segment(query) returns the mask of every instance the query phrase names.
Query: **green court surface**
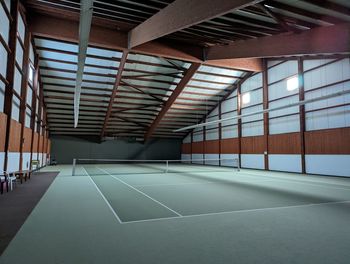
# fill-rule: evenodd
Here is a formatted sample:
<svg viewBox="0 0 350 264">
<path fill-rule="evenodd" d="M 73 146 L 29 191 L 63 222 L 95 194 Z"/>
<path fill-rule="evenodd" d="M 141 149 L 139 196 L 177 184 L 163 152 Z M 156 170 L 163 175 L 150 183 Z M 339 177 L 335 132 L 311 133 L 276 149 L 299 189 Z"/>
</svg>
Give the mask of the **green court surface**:
<svg viewBox="0 0 350 264">
<path fill-rule="evenodd" d="M 350 263 L 350 179 L 342 178 L 249 170 L 238 171 L 231 168 L 221 168 L 197 165 L 192 167 L 178 165 L 167 173 L 162 172 L 163 165 L 141 166 L 116 166 L 99 164 L 76 167 L 76 176 L 72 176 L 72 166 L 57 166 L 44 168 L 48 171 L 60 171 L 60 173 L 10 244 L 0 259 L 0 263 L 158 263 L 166 264 L 179 263 L 261 263 Z"/>
</svg>

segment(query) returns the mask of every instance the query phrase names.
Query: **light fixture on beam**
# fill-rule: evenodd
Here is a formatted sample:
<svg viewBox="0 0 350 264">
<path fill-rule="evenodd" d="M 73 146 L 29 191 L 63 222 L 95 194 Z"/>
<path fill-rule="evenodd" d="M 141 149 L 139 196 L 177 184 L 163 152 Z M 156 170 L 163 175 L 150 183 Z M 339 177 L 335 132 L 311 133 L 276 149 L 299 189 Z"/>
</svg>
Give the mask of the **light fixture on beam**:
<svg viewBox="0 0 350 264">
<path fill-rule="evenodd" d="M 78 64 L 75 90 L 74 95 L 74 127 L 76 128 L 78 124 L 79 116 L 79 107 L 80 103 L 81 85 L 82 87 L 84 69 L 88 46 L 93 12 L 93 6 L 94 0 L 81 0 L 80 20 L 79 29 L 79 41 Z"/>
</svg>

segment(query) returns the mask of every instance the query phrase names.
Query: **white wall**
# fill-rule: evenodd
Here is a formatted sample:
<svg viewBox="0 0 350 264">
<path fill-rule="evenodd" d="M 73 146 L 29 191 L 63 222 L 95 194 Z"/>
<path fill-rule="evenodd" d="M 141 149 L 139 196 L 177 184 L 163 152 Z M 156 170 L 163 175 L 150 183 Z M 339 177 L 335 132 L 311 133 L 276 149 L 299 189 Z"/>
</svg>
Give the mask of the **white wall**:
<svg viewBox="0 0 350 264">
<path fill-rule="evenodd" d="M 305 155 L 306 169 L 307 173 L 340 176 L 350 177 L 350 155 Z"/>
<path fill-rule="evenodd" d="M 15 171 L 19 170 L 20 158 L 20 153 L 18 152 L 9 152 L 8 154 L 7 171 Z"/>
<path fill-rule="evenodd" d="M 344 59 L 320 59 L 304 60 L 303 64 L 304 72 L 304 78 L 305 100 L 336 92 L 350 89 L 350 62 L 349 57 Z M 350 127 L 350 94 L 305 105 L 306 131 L 316 130 Z M 302 84 L 302 80 L 298 73 L 298 62 L 295 58 L 287 61 L 273 60 L 268 60 L 268 88 L 269 108 L 281 106 L 299 101 L 299 87 L 293 90 L 287 90 L 287 84 L 290 79 L 295 78 Z M 326 154 L 320 155 L 306 155 L 306 172 L 310 173 L 343 176 L 350 176 L 349 155 L 330 155 Z M 299 106 L 269 112 L 269 135 L 300 132 Z M 242 114 L 258 111 L 263 109 L 262 73 L 258 73 L 247 79 L 241 86 L 241 94 L 250 93 L 250 102 L 242 105 Z M 301 154 L 268 154 L 269 169 L 278 171 L 301 172 L 302 168 Z M 264 135 L 263 114 L 242 118 L 242 137 Z M 227 118 L 237 115 L 237 93 L 235 92 L 221 103 L 221 118 Z M 249 168 L 264 169 L 264 154 L 241 154 L 241 161 L 242 167 Z M 237 120 L 230 120 L 222 123 L 222 139 L 238 137 Z M 206 128 L 206 140 L 220 139 L 217 125 L 213 125 Z M 202 128 L 197 128 L 193 135 L 193 141 L 198 142 L 203 140 Z M 218 108 L 207 117 L 206 121 L 216 120 Z M 219 158 L 234 157 L 234 154 L 221 154 Z M 193 154 L 192 158 L 203 159 L 203 154 Z M 205 158 L 219 156 L 216 154 L 206 154 Z M 183 142 L 190 142 L 189 135 Z"/>
<path fill-rule="evenodd" d="M 240 165 L 238 164 L 237 163 L 238 158 L 239 160 L 239 155 L 237 154 L 221 154 L 221 158 L 222 160 L 221 165 L 224 166 L 237 167 Z"/>
<path fill-rule="evenodd" d="M 242 105 L 241 110 L 241 114 L 248 114 L 254 112 L 263 110 L 263 92 L 262 85 L 263 87 L 262 78 L 262 73 L 258 73 L 247 79 L 241 86 L 241 99 Z M 263 119 L 263 114 L 259 114 L 251 116 L 242 118 L 242 137 L 255 136 L 262 135 L 264 134 Z M 242 97 L 248 93 L 250 94 L 250 103 L 243 103 Z"/>
<path fill-rule="evenodd" d="M 218 154 L 204 154 L 204 158 L 206 159 L 205 164 L 210 165 L 219 165 L 219 163 L 220 155 Z"/>
<path fill-rule="evenodd" d="M 296 172 L 300 173 L 302 172 L 301 159 L 301 155 L 278 154 L 277 154 L 271 154 L 268 156 L 269 160 L 269 169 L 272 170 L 283 171 L 292 172 Z"/>
<path fill-rule="evenodd" d="M 272 108 L 294 103 L 299 101 L 299 89 L 289 91 L 287 88 L 287 83 L 290 78 L 297 77 L 298 79 L 298 65 L 297 60 L 290 60 L 284 62 L 277 65 L 272 62 L 273 67 L 268 70 L 268 88 L 269 108 Z M 300 131 L 299 108 L 298 106 L 296 107 L 288 108 L 277 111 L 269 112 L 269 134 L 280 134 L 285 133 L 296 132 Z"/>
<path fill-rule="evenodd" d="M 304 74 L 305 78 L 305 99 L 309 99 L 330 94 L 341 91 L 350 90 L 350 81 L 346 81 L 350 78 L 350 62 L 349 58 L 336 61 L 334 59 L 328 60 L 320 60 L 304 61 L 304 69 L 308 71 Z M 306 131 L 350 127 L 350 105 L 345 105 L 350 103 L 350 94 L 342 96 L 307 104 L 305 105 L 306 117 Z M 322 174 L 340 176 L 350 176 L 350 155 L 331 155 L 324 154 L 320 155 L 306 155 L 306 173 Z M 325 63 L 329 63 L 327 65 L 317 68 Z"/>
<path fill-rule="evenodd" d="M 22 153 L 22 169 L 30 169 L 30 157 L 31 153 Z"/>
<path fill-rule="evenodd" d="M 263 169 L 264 169 L 264 155 L 262 154 L 241 154 L 241 167 L 244 168 Z"/>
</svg>

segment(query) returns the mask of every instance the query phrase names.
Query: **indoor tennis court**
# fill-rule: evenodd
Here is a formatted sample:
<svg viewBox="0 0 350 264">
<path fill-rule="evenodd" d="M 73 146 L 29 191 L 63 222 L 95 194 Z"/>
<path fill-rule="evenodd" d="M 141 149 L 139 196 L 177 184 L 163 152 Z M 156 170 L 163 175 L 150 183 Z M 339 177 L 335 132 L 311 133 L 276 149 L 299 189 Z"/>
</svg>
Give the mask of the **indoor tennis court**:
<svg viewBox="0 0 350 264">
<path fill-rule="evenodd" d="M 101 264 L 315 264 L 350 264 L 350 0 L 25 0 L 0 0 L 0 264 Z"/>
<path fill-rule="evenodd" d="M 289 173 L 269 172 L 259 172 L 255 170 L 226 168 L 209 168 L 203 165 L 187 166 L 176 165 L 179 172 L 139 173 L 140 167 L 151 166 L 143 163 L 130 165 L 112 165 L 100 164 L 77 166 L 77 175 L 72 176 L 72 166 L 64 165 L 53 168 L 61 171 L 41 200 L 2 256 L 1 263 L 20 263 L 24 261 L 31 263 L 108 263 L 116 261 L 122 263 L 227 263 L 233 260 L 244 263 L 270 263 L 276 261 L 284 263 L 346 263 L 349 258 L 348 246 L 350 242 L 348 222 L 350 218 L 350 182 L 346 179 L 330 177 L 304 176 Z M 162 170 L 165 165 L 153 164 L 152 169 Z M 53 170 L 48 166 L 45 171 Z M 270 250 L 277 247 L 278 251 Z"/>
</svg>

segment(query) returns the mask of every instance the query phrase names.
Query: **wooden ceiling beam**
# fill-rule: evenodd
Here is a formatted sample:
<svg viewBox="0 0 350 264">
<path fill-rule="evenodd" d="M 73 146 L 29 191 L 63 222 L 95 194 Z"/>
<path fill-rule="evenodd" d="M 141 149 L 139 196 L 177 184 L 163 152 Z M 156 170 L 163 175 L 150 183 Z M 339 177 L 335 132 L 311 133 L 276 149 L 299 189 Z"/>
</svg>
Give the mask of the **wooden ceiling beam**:
<svg viewBox="0 0 350 264">
<path fill-rule="evenodd" d="M 350 23 L 337 24 L 339 25 L 323 27 L 319 27 L 302 32 L 298 34 L 291 34 L 289 33 L 260 38 L 253 40 L 240 41 L 229 45 L 213 47 L 208 50 L 208 58 L 218 60 L 223 59 L 246 58 L 278 57 L 287 56 L 298 56 L 308 54 L 310 55 L 343 53 L 346 54 L 350 53 Z"/>
<path fill-rule="evenodd" d="M 235 10 L 254 4 L 261 2 L 261 0 L 238 0 L 234 1 L 230 0 L 190 0 L 192 1 L 184 0 L 176 0 L 136 27 L 129 32 L 129 48 L 133 48 L 140 45 L 159 38 L 200 23 L 214 18 Z"/>
<path fill-rule="evenodd" d="M 184 89 L 201 65 L 200 63 L 193 63 L 190 67 L 185 73 L 183 78 L 181 80 L 168 99 L 164 106 L 158 114 L 152 124 L 149 128 L 144 137 L 145 141 L 147 141 L 152 135 L 163 118 L 168 111 L 175 102 L 178 97 Z"/>
<path fill-rule="evenodd" d="M 181 60 L 196 63 L 204 63 L 205 65 L 223 67 L 233 69 L 252 71 L 262 71 L 262 63 L 260 59 L 235 59 L 224 61 L 204 61 L 203 53 L 203 48 L 199 46 L 180 43 L 172 41 L 162 41 L 159 40 L 146 43 L 128 51 L 135 53 L 162 57 Z M 78 43 L 78 23 L 77 21 L 64 18 L 60 18 L 42 14 L 33 13 L 30 17 L 29 25 L 33 36 L 38 37 L 55 39 L 57 40 Z M 116 50 L 124 50 L 128 49 L 128 35 L 124 32 L 119 31 L 106 27 L 100 25 L 92 24 L 91 28 L 89 45 L 93 45 L 97 47 Z"/>
<path fill-rule="evenodd" d="M 122 73 L 127 59 L 128 53 L 128 51 L 124 51 L 120 62 L 119 67 L 114 85 L 112 93 L 110 99 L 106 114 L 105 119 L 101 132 L 100 136 L 102 140 L 102 138 L 106 129 L 109 117 L 110 117 L 115 99 L 118 87 L 119 87 L 122 76 Z"/>
</svg>

